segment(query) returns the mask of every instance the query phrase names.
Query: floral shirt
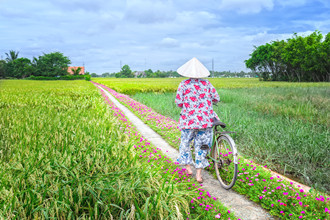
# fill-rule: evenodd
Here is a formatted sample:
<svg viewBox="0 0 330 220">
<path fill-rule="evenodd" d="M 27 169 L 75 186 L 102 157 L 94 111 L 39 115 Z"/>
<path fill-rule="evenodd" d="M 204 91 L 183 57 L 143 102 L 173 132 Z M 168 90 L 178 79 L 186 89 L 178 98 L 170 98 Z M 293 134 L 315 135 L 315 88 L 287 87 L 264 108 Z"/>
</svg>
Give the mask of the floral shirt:
<svg viewBox="0 0 330 220">
<path fill-rule="evenodd" d="M 190 78 L 181 82 L 178 88 L 176 96 L 175 102 L 178 107 L 182 108 L 179 121 L 179 129 L 201 129 L 205 128 L 212 127 L 212 118 L 218 117 L 213 110 L 212 103 L 216 103 L 220 101 L 220 98 L 216 90 L 208 80 L 197 78 L 199 79 L 194 79 Z"/>
</svg>

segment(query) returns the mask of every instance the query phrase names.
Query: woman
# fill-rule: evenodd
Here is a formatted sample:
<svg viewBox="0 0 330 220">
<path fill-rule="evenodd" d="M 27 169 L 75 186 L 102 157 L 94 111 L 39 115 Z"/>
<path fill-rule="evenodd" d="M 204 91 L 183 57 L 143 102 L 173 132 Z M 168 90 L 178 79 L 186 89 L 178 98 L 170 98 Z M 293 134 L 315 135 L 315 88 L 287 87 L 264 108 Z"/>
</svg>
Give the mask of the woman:
<svg viewBox="0 0 330 220">
<path fill-rule="evenodd" d="M 182 109 L 180 114 L 179 127 L 181 130 L 181 135 L 180 154 L 177 160 L 181 165 L 186 165 L 186 171 L 188 175 L 192 174 L 191 164 L 193 164 L 190 148 L 191 141 L 194 140 L 195 154 L 195 163 L 194 165 L 197 170 L 196 175 L 197 182 L 203 182 L 201 172 L 203 168 L 209 166 L 209 163 L 205 157 L 210 149 L 213 136 L 212 125 L 213 119 L 214 117 L 218 118 L 216 114 L 213 110 L 212 104 L 214 104 L 220 101 L 218 93 L 209 81 L 205 79 L 201 79 L 210 75 L 210 74 L 206 67 L 195 58 L 193 58 L 178 69 L 177 72 L 181 75 L 189 78 L 181 82 L 178 88 L 175 101 L 176 105 Z M 209 147 L 202 147 L 204 145 Z"/>
</svg>

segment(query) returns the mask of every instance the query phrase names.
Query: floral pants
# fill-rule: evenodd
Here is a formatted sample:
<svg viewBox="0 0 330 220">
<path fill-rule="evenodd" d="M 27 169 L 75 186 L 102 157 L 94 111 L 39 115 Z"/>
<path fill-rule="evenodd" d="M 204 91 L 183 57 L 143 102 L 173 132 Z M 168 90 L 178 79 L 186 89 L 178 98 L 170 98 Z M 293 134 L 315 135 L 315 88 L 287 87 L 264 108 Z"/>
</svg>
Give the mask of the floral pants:
<svg viewBox="0 0 330 220">
<path fill-rule="evenodd" d="M 181 134 L 181 143 L 179 149 L 179 158 L 176 160 L 182 165 L 183 165 L 194 164 L 195 167 L 196 168 L 204 168 L 210 165 L 207 159 L 205 158 L 209 150 L 211 147 L 213 135 L 213 131 L 212 128 L 207 128 L 205 129 L 182 129 Z M 193 161 L 190 148 L 190 144 L 194 139 L 195 155 L 195 164 L 193 162 Z M 201 147 L 203 145 L 208 145 L 209 149 L 207 150 L 202 150 Z"/>
</svg>

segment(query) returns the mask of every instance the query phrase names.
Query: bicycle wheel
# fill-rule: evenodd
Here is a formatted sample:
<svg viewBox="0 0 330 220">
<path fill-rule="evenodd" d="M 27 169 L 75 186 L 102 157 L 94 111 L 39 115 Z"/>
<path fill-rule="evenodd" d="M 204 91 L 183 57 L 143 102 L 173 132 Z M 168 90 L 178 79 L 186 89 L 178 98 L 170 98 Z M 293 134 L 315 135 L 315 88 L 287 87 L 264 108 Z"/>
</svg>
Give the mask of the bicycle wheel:
<svg viewBox="0 0 330 220">
<path fill-rule="evenodd" d="M 227 190 L 233 187 L 237 178 L 237 172 L 238 168 L 237 161 L 237 152 L 234 141 L 233 140 L 230 136 L 226 135 L 221 135 L 216 138 L 212 150 L 212 156 L 214 160 L 214 166 L 216 173 L 218 179 L 223 188 L 227 189 Z"/>
</svg>

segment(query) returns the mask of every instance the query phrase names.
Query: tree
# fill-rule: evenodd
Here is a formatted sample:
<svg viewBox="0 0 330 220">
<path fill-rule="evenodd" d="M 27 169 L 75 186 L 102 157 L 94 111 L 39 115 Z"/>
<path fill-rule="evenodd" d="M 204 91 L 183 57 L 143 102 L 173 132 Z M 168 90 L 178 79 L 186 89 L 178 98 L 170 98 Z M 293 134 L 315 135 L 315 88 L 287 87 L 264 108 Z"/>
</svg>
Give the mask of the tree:
<svg viewBox="0 0 330 220">
<path fill-rule="evenodd" d="M 81 71 L 81 67 L 79 67 L 75 69 L 73 67 L 71 70 L 74 76 L 75 75 L 79 75 L 80 71 Z M 88 75 L 87 73 L 86 75 Z"/>
<path fill-rule="evenodd" d="M 0 78 L 4 78 L 6 73 L 6 61 L 4 60 L 0 60 Z"/>
<path fill-rule="evenodd" d="M 19 51 L 15 52 L 14 50 L 10 50 L 8 55 L 8 53 L 5 53 L 7 57 L 6 60 L 8 62 L 10 62 L 18 58 Z"/>
<path fill-rule="evenodd" d="M 91 73 L 91 75 L 90 73 L 91 77 L 98 77 L 100 76 L 95 73 Z"/>
<path fill-rule="evenodd" d="M 55 52 L 51 53 L 42 55 L 44 56 L 39 56 L 39 58 L 34 58 L 33 63 L 36 68 L 35 76 L 51 76 L 51 77 L 68 75 L 67 68 L 68 70 L 68 66 L 71 62 L 68 57 L 64 56 L 62 53 L 58 52 Z"/>
<path fill-rule="evenodd" d="M 110 77 L 110 73 L 108 72 L 103 73 L 101 76 L 104 77 Z"/>
<path fill-rule="evenodd" d="M 149 78 L 153 77 L 153 71 L 150 69 L 149 69 L 145 71 L 146 77 Z"/>
<path fill-rule="evenodd" d="M 131 70 L 129 66 L 128 65 L 124 65 L 121 70 L 121 71 L 114 76 L 117 78 L 133 78 L 134 76 L 134 75 Z"/>
<path fill-rule="evenodd" d="M 6 75 L 10 77 L 19 78 L 24 78 L 29 76 L 33 73 L 34 69 L 32 65 L 31 66 L 31 61 L 27 58 L 18 58 L 11 61 L 7 64 L 6 72 L 7 71 Z"/>
<path fill-rule="evenodd" d="M 0 78 L 4 78 L 5 77 L 6 69 L 6 61 L 4 60 L 0 60 Z"/>
<path fill-rule="evenodd" d="M 329 39 L 330 37 L 329 32 L 322 43 L 323 36 L 318 30 L 309 35 L 305 37 L 294 34 L 293 37 L 285 41 L 275 41 L 256 47 L 252 54 L 250 54 L 251 58 L 245 61 L 246 67 L 258 73 L 259 76 L 264 80 L 270 80 L 299 81 L 297 82 L 306 81 L 311 81 L 315 82 L 320 81 L 329 81 L 330 75 L 329 71 L 330 67 L 330 48 Z"/>
</svg>

